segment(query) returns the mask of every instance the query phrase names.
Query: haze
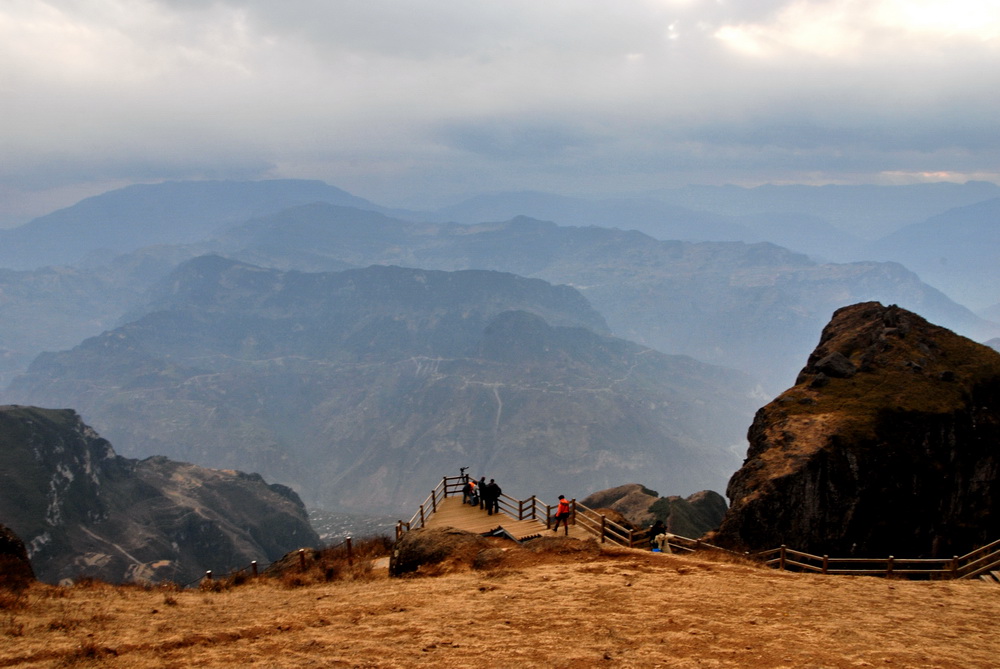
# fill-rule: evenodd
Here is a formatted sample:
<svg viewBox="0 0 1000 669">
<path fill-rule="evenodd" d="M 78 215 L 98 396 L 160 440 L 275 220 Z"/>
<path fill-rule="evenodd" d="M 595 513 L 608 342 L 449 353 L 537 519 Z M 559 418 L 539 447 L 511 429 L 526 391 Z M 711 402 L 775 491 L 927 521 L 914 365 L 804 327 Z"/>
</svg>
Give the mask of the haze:
<svg viewBox="0 0 1000 669">
<path fill-rule="evenodd" d="M 995 118 L 1000 96 L 1000 5 L 976 0 L 703 0 L 414 2 L 297 0 L 104 0 L 100 2 L 13 0 L 0 5 L 0 223 L 8 227 L 114 187 L 173 179 L 315 178 L 389 206 L 440 206 L 474 193 L 531 188 L 572 195 L 632 192 L 685 184 L 843 183 L 1000 180 L 1000 135 Z"/>
</svg>

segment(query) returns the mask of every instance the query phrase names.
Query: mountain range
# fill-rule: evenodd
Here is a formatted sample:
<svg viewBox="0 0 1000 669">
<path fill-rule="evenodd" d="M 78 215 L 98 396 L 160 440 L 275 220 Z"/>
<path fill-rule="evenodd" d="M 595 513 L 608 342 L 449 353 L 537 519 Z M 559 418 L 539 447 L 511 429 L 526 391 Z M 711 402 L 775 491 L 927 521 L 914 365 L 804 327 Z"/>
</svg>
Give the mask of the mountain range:
<svg viewBox="0 0 1000 669">
<path fill-rule="evenodd" d="M 134 320 L 64 352 L 42 354 L 5 394 L 39 406 L 73 406 L 124 454 L 137 457 L 159 454 L 208 466 L 255 471 L 295 488 L 311 506 L 377 513 L 413 508 L 442 475 L 466 465 L 521 493 L 555 497 L 560 491 L 588 491 L 641 473 L 661 487 L 682 492 L 720 486 L 738 463 L 743 432 L 760 398 L 748 376 L 679 356 L 671 356 L 610 336 L 602 318 L 575 289 L 499 272 L 474 270 L 447 272 L 383 266 L 329 273 L 284 272 L 207 255 L 182 264 L 161 286 L 156 299 Z"/>
<path fill-rule="evenodd" d="M 835 187 L 690 188 L 601 201 L 536 194 L 497 194 L 435 212 L 394 211 L 319 182 L 169 182 L 111 191 L 0 234 L 0 314 L 0 375 L 8 402 L 75 407 L 130 457 L 164 454 L 202 464 L 258 471 L 301 490 L 309 503 L 376 512 L 408 503 L 457 460 L 526 484 L 525 494 L 608 487 L 633 479 L 636 468 L 662 466 L 650 483 L 673 494 L 715 487 L 737 466 L 753 406 L 790 382 L 832 312 L 847 304 L 871 300 L 897 304 L 980 341 L 1000 335 L 1000 327 L 955 302 L 978 277 L 976 306 L 1000 303 L 989 280 L 997 186 L 977 183 L 891 189 Z M 914 236 L 939 247 L 937 258 L 921 256 L 904 233 L 876 254 L 853 256 L 909 224 Z M 562 471 L 567 454 L 594 455 L 602 467 L 567 470 L 560 482 L 547 481 L 544 471 Z M 945 250 L 953 280 L 946 295 L 924 280 Z M 529 452 L 530 473 L 492 469 L 508 454 Z M 885 258 L 850 262 L 823 262 L 818 257 Z M 952 221 L 963 221 L 968 234 L 948 236 Z M 531 443 L 552 443 L 535 458 Z M 497 415 L 517 428 L 498 430 Z"/>
</svg>

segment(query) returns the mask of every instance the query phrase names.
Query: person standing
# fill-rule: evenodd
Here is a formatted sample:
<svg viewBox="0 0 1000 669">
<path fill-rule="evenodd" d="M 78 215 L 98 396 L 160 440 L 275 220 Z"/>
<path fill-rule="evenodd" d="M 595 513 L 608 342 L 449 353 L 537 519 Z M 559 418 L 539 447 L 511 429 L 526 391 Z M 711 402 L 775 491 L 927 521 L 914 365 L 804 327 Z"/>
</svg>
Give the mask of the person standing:
<svg viewBox="0 0 1000 669">
<path fill-rule="evenodd" d="M 490 512 L 499 514 L 499 498 L 502 494 L 502 490 L 498 484 L 491 478 L 489 485 L 490 489 L 490 505 L 488 508 Z"/>
<path fill-rule="evenodd" d="M 479 502 L 478 502 L 480 510 L 484 510 L 486 507 L 485 497 L 486 491 L 486 483 L 485 476 L 482 476 L 477 486 L 478 490 Z"/>
<path fill-rule="evenodd" d="M 569 519 L 571 513 L 570 508 L 570 502 L 563 495 L 559 495 L 559 500 L 556 511 L 556 522 L 553 531 L 557 533 L 561 521 L 565 526 L 565 533 L 568 537 Z"/>
</svg>

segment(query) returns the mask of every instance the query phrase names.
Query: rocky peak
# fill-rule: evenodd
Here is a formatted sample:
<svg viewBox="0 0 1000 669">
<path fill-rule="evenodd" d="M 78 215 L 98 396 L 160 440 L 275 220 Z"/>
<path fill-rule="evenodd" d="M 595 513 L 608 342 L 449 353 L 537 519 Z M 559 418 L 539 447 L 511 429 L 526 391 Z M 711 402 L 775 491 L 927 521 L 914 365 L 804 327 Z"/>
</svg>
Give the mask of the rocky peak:
<svg viewBox="0 0 1000 669">
<path fill-rule="evenodd" d="M 750 445 L 744 465 L 732 478 L 726 491 L 732 503 L 716 539 L 720 544 L 749 549 L 772 548 L 782 544 L 817 554 L 846 555 L 950 556 L 1000 538 L 1000 450 L 1000 354 L 900 308 L 868 302 L 837 310 L 794 385 L 758 412 L 748 434 Z"/>
</svg>

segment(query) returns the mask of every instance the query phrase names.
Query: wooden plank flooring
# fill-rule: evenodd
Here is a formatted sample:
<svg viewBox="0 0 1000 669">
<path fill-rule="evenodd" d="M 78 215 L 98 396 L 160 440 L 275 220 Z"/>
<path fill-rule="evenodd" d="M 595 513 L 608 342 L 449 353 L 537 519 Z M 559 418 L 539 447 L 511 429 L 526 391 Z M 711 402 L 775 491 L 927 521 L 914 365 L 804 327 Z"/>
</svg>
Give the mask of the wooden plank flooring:
<svg viewBox="0 0 1000 669">
<path fill-rule="evenodd" d="M 540 522 L 536 520 L 518 520 L 503 512 L 491 515 L 475 506 L 463 504 L 461 496 L 451 496 L 438 503 L 437 510 L 426 519 L 425 527 L 434 528 L 450 527 L 474 533 L 482 534 L 493 530 L 500 526 L 516 538 L 521 539 L 533 535 L 552 536 L 556 534 L 550 529 L 546 529 L 544 519 Z M 580 540 L 594 537 L 580 526 L 570 525 L 569 536 Z M 564 536 L 567 532 L 560 526 L 559 535 Z"/>
</svg>

